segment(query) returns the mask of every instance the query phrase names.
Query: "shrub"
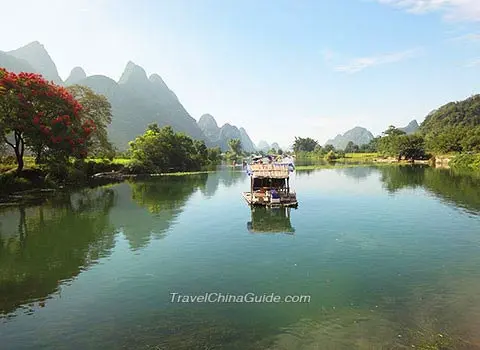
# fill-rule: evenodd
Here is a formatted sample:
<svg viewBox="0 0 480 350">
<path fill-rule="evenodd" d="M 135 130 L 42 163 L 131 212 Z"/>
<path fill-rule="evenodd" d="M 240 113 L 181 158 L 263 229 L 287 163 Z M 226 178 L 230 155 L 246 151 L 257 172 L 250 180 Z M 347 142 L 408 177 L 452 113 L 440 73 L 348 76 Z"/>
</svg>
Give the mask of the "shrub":
<svg viewBox="0 0 480 350">
<path fill-rule="evenodd" d="M 452 168 L 460 169 L 465 170 L 469 170 L 480 171 L 480 154 L 471 154 L 463 153 L 465 154 L 460 154 L 454 157 L 449 163 Z"/>
<path fill-rule="evenodd" d="M 335 161 L 337 157 L 336 156 L 333 150 L 330 150 L 325 156 L 325 160 L 329 162 L 331 162 Z"/>
<path fill-rule="evenodd" d="M 127 174 L 146 174 L 154 172 L 154 169 L 153 169 L 139 160 L 134 159 L 132 160 L 126 164 L 124 170 Z"/>
<path fill-rule="evenodd" d="M 31 181 L 25 178 L 17 176 L 16 172 L 8 172 L 0 175 L 0 194 L 6 194 L 14 192 L 27 190 L 33 188 Z"/>
</svg>

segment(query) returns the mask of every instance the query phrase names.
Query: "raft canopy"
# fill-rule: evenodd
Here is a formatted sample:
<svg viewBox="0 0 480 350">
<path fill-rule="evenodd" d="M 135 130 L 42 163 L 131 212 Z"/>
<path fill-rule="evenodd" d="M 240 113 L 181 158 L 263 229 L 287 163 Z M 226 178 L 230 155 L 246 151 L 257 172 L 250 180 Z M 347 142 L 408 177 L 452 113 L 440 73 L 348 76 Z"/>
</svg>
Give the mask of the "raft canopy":
<svg viewBox="0 0 480 350">
<path fill-rule="evenodd" d="M 280 179 L 284 179 L 288 178 L 291 170 L 290 166 L 287 164 L 283 164 L 274 163 L 270 164 L 251 164 L 247 172 L 254 178 L 265 178 Z"/>
</svg>

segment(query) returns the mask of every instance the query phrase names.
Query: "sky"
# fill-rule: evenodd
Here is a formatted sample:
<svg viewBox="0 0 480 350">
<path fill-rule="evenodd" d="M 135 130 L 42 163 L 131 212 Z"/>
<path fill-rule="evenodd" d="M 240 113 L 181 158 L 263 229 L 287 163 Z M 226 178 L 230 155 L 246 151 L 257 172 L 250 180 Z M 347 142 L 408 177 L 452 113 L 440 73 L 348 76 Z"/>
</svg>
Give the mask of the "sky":
<svg viewBox="0 0 480 350">
<path fill-rule="evenodd" d="M 363 126 L 378 135 L 390 125 L 404 126 L 414 118 L 421 122 L 430 111 L 448 102 L 463 99 L 480 92 L 480 0 L 150 0 L 126 1 L 122 0 L 0 0 L 2 11 L 2 28 L 10 28 L 0 36 L 0 50 L 9 51 L 36 40 L 43 44 L 56 64 L 62 78 L 66 79 L 72 67 L 81 66 L 88 75 L 103 74 L 118 81 L 129 59 L 143 67 L 149 74 L 158 73 L 176 94 L 189 113 L 196 119 L 206 113 L 212 114 L 220 125 L 228 123 L 244 127 L 254 141 L 278 142 L 284 147 L 292 143 L 295 136 L 314 138 L 321 143 L 356 126 Z"/>
</svg>

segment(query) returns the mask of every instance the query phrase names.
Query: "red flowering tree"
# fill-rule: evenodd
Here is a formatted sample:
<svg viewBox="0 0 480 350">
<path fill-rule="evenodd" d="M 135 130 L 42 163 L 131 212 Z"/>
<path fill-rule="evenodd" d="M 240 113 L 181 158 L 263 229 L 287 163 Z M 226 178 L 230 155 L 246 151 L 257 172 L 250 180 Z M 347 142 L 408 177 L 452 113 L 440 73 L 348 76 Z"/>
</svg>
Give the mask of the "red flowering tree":
<svg viewBox="0 0 480 350">
<path fill-rule="evenodd" d="M 85 120 L 80 117 L 81 106 L 66 89 L 45 80 L 41 75 L 30 73 L 23 73 L 15 74 L 0 67 L 0 135 L 6 144 L 10 146 L 15 153 L 18 166 L 16 171 L 21 172 L 24 165 L 23 158 L 26 146 L 37 154 L 46 153 L 58 157 L 68 158 L 68 156 L 83 157 L 87 156 L 87 140 L 95 129 L 95 123 L 89 119 Z"/>
</svg>

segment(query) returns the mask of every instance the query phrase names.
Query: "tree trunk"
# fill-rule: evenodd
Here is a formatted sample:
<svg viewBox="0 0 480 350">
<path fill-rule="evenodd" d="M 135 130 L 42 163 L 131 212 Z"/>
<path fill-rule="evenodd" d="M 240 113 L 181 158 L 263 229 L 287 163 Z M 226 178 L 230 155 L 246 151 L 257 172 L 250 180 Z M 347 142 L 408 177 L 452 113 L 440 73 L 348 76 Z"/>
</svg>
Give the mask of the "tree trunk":
<svg viewBox="0 0 480 350">
<path fill-rule="evenodd" d="M 40 146 L 36 151 L 35 164 L 37 164 L 37 165 L 41 163 L 42 159 L 42 149 Z"/>
<path fill-rule="evenodd" d="M 16 172 L 19 173 L 23 170 L 24 165 L 23 156 L 22 158 L 19 154 L 18 155 L 16 150 L 16 152 L 17 164 L 17 168 Z"/>
<path fill-rule="evenodd" d="M 16 172 L 19 173 L 23 170 L 24 165 L 24 161 L 23 159 L 25 146 L 23 137 L 22 136 L 22 132 L 18 131 L 14 131 L 14 136 L 15 142 L 14 144 L 9 141 L 6 137 L 4 137 L 4 141 L 13 149 L 16 157 L 17 164 L 17 168 Z"/>
<path fill-rule="evenodd" d="M 23 170 L 24 164 L 23 155 L 24 157 L 24 141 L 22 137 L 21 132 L 16 131 L 14 132 L 15 138 L 15 145 L 14 149 L 17 161 L 17 173 L 19 173 Z"/>
</svg>

